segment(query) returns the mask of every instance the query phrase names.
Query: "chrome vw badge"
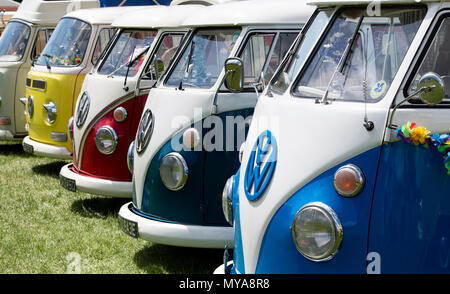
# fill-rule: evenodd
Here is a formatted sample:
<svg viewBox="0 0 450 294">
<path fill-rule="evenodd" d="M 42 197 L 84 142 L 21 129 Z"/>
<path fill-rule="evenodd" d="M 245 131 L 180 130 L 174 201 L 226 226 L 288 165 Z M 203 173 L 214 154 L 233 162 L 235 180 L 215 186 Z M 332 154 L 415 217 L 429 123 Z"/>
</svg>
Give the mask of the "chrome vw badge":
<svg viewBox="0 0 450 294">
<path fill-rule="evenodd" d="M 76 124 L 78 128 L 82 127 L 87 117 L 87 115 L 89 111 L 90 103 L 90 99 L 88 94 L 86 90 L 82 95 L 77 107 L 75 121 L 76 119 Z"/>
<path fill-rule="evenodd" d="M 150 109 L 147 109 L 141 119 L 136 136 L 136 149 L 137 153 L 140 153 L 144 151 L 150 139 L 153 129 L 153 115 Z"/>
<path fill-rule="evenodd" d="M 256 142 L 251 151 L 245 172 L 244 185 L 245 194 L 250 201 L 256 200 L 261 196 L 268 185 L 272 177 L 275 168 L 277 156 L 277 143 L 275 137 L 273 137 L 270 131 L 266 130 L 260 134 L 256 141 Z"/>
</svg>

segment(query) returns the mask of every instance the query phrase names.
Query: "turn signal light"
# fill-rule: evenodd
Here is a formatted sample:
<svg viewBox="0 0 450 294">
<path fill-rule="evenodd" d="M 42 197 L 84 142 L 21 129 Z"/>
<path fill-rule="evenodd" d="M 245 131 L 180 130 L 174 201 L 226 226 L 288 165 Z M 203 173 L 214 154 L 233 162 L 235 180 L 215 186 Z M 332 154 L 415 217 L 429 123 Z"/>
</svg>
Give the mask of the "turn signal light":
<svg viewBox="0 0 450 294">
<path fill-rule="evenodd" d="M 337 193 L 342 196 L 347 197 L 353 197 L 360 193 L 364 185 L 365 180 L 364 175 L 360 168 L 352 164 L 347 165 L 343 166 L 336 171 L 334 177 L 334 187 Z"/>
</svg>

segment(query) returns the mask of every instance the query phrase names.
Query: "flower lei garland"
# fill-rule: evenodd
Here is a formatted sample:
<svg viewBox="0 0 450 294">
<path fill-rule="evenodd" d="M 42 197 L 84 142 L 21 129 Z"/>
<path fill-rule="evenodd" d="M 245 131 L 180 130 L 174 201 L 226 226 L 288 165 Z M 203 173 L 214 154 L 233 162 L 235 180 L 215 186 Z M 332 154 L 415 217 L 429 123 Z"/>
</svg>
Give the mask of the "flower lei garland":
<svg viewBox="0 0 450 294">
<path fill-rule="evenodd" d="M 430 135 L 431 132 L 422 126 L 417 126 L 416 123 L 412 123 L 408 121 L 408 122 L 396 130 L 396 136 L 400 138 L 403 142 L 410 143 L 416 146 L 421 145 L 426 148 L 436 148 L 439 152 L 444 153 L 444 165 L 450 175 L 450 134 L 434 134 Z"/>
</svg>

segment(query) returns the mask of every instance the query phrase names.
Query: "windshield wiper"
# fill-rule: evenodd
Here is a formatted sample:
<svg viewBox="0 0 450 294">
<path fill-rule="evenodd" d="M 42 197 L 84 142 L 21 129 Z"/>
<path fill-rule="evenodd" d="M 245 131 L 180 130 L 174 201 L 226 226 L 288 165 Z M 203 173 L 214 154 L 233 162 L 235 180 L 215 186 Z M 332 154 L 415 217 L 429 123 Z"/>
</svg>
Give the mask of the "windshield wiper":
<svg viewBox="0 0 450 294">
<path fill-rule="evenodd" d="M 186 68 L 186 72 L 187 74 L 189 70 L 189 66 L 191 62 L 195 46 L 195 41 L 192 41 L 190 49 L 188 56 L 188 58 Z"/>
<path fill-rule="evenodd" d="M 49 59 L 53 59 L 53 56 L 52 56 L 48 54 L 43 54 L 44 58 L 45 57 L 46 66 L 50 71 L 51 67 L 49 61 Z"/>
<path fill-rule="evenodd" d="M 273 76 L 272 80 L 274 81 L 277 80 L 279 74 L 284 73 L 288 65 L 291 63 L 292 59 L 298 50 L 300 46 L 303 42 L 305 35 L 302 30 L 298 35 L 296 39 L 292 45 L 291 48 L 285 55 Z M 268 96 L 272 96 L 271 91 L 272 82 L 269 82 L 267 93 Z"/>
<path fill-rule="evenodd" d="M 108 75 L 107 77 L 111 77 L 118 71 L 124 67 L 127 66 L 128 68 L 132 66 L 136 60 L 137 60 L 150 49 L 150 46 L 148 46 L 139 54 L 130 61 L 125 63 L 120 66 L 115 70 Z"/>
<path fill-rule="evenodd" d="M 360 18 L 353 34 L 351 38 L 349 39 L 345 49 L 334 72 L 332 76 L 325 92 L 320 101 L 316 98 L 316 103 L 319 103 L 328 104 L 327 97 L 328 97 L 328 93 L 332 83 L 334 80 L 335 76 L 338 72 L 343 75 L 343 70 L 346 62 L 351 52 L 351 48 L 353 47 L 354 41 L 355 41 L 362 23 L 364 16 L 360 16 Z"/>
<path fill-rule="evenodd" d="M 186 76 L 189 72 L 189 66 L 191 63 L 193 54 L 195 47 L 195 42 L 193 39 L 192 41 L 187 58 L 185 73 Z M 181 79 L 178 89 L 181 90 L 183 90 L 183 85 L 182 87 L 183 81 L 183 79 Z"/>
</svg>

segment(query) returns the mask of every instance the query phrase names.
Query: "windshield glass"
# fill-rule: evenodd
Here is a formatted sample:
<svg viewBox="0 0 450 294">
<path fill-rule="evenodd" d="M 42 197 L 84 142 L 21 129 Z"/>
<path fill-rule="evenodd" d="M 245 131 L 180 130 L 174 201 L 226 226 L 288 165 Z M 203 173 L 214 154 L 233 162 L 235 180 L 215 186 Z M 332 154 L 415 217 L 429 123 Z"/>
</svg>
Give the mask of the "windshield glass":
<svg viewBox="0 0 450 294">
<path fill-rule="evenodd" d="M 22 23 L 15 21 L 11 21 L 7 26 L 0 39 L 0 61 L 17 61 L 21 60 L 25 52 L 26 47 L 29 39 L 30 32 L 30 28 L 26 25 Z"/>
<path fill-rule="evenodd" d="M 129 78 L 135 76 L 143 62 L 146 56 L 146 52 L 151 45 L 158 31 L 132 30 L 123 30 L 120 34 L 113 47 L 108 54 L 98 70 L 99 74 L 107 75 L 124 76 L 128 74 Z M 131 64 L 128 64 L 132 61 L 135 61 Z"/>
<path fill-rule="evenodd" d="M 324 10 L 318 12 L 315 16 L 309 27 L 304 29 L 298 38 L 303 36 L 303 40 L 297 40 L 293 43 L 301 42 L 302 43 L 297 45 L 299 46 L 293 57 L 289 60 L 273 79 L 271 86 L 275 91 L 283 92 L 287 90 L 291 82 L 302 66 L 308 54 L 328 22 L 332 14 L 331 10 Z"/>
<path fill-rule="evenodd" d="M 238 28 L 229 29 L 198 30 L 188 44 L 174 69 L 171 73 L 166 83 L 167 86 L 173 86 L 183 88 L 187 87 L 202 88 L 211 88 L 216 82 L 220 73 L 223 69 L 225 60 L 229 55 L 232 50 L 236 40 L 239 36 L 240 32 Z"/>
<path fill-rule="evenodd" d="M 366 9 L 349 8 L 340 10 L 325 37 L 319 46 L 294 89 L 294 95 L 306 98 L 315 98 L 320 99 L 375 102 L 383 98 L 389 88 L 418 29 L 425 14 L 425 8 L 383 8 L 378 16 L 368 16 Z"/>
<path fill-rule="evenodd" d="M 77 66 L 82 63 L 85 55 L 91 33 L 91 29 L 90 25 L 80 20 L 69 18 L 63 18 L 58 24 L 48 43 L 45 47 L 41 55 L 35 63 L 39 65 L 64 67 L 69 66 Z"/>
</svg>

